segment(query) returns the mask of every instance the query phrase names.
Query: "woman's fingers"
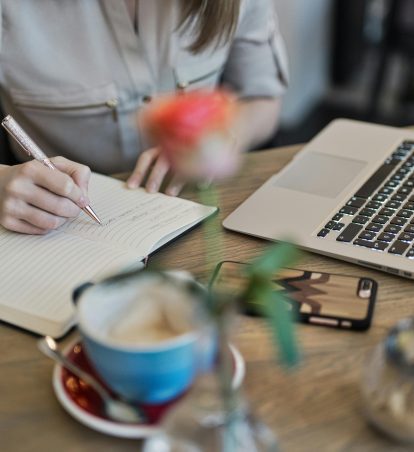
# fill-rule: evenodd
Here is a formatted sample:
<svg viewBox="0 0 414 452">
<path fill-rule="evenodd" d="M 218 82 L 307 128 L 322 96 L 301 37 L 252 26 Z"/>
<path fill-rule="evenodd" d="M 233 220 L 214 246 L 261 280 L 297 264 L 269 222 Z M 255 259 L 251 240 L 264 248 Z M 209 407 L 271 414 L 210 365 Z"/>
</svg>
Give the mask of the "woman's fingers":
<svg viewBox="0 0 414 452">
<path fill-rule="evenodd" d="M 172 196 L 176 196 L 180 193 L 183 188 L 185 184 L 185 181 L 180 177 L 176 175 L 171 179 L 165 191 L 166 194 Z"/>
<path fill-rule="evenodd" d="M 138 159 L 135 169 L 127 181 L 127 186 L 130 188 L 136 188 L 144 183 L 146 179 L 145 186 L 148 192 L 153 193 L 159 191 L 160 187 L 169 171 L 170 166 L 166 159 L 162 154 L 158 148 L 152 148 L 143 152 Z M 180 187 L 177 187 L 179 192 Z"/>
<path fill-rule="evenodd" d="M 61 197 L 67 198 L 82 208 L 87 205 L 87 200 L 81 189 L 69 175 L 58 170 L 52 170 L 37 161 L 32 161 L 22 165 L 18 175 L 16 177 L 12 184 L 21 182 L 25 180 L 31 181 L 32 184 L 39 186 Z"/>
<path fill-rule="evenodd" d="M 20 199 L 12 199 L 14 200 L 9 200 L 4 204 L 2 225 L 10 229 L 10 226 L 16 224 L 15 220 L 23 221 L 39 230 L 44 231 L 55 229 L 62 225 L 67 219 L 57 216 L 33 206 Z"/>
<path fill-rule="evenodd" d="M 34 161 L 23 165 L 11 178 L 4 188 L 6 194 L 9 198 L 22 199 L 34 206 L 49 212 L 65 217 L 73 217 L 79 215 L 79 207 L 83 207 L 81 201 L 85 201 L 81 189 L 76 185 L 71 177 L 66 174 L 59 171 L 50 170 L 39 162 Z"/>
<path fill-rule="evenodd" d="M 143 152 L 138 159 L 135 169 L 127 181 L 127 186 L 130 188 L 136 188 L 145 182 L 145 187 L 148 192 L 153 193 L 159 191 L 162 184 L 170 169 L 170 165 L 166 159 L 161 153 L 159 148 L 152 148 Z M 181 178 L 177 176 L 173 176 L 165 191 L 169 196 L 177 196 L 180 192 L 185 184 L 185 181 Z"/>
<path fill-rule="evenodd" d="M 50 230 L 58 228 L 69 218 L 76 217 L 80 211 L 80 207 L 87 205 L 88 201 L 82 190 L 87 190 L 90 173 L 88 168 L 62 158 L 52 159 L 59 170 L 51 170 L 37 161 L 31 161 L 24 164 L 11 167 L 0 168 L 0 224 L 9 229 L 19 232 L 34 234 L 42 234 Z M 84 185 L 82 189 L 77 183 Z"/>
<path fill-rule="evenodd" d="M 160 188 L 163 181 L 169 170 L 169 164 L 163 155 L 160 155 L 157 160 L 152 169 L 148 177 L 145 187 L 149 193 L 153 193 L 158 192 Z"/>
<path fill-rule="evenodd" d="M 77 217 L 80 212 L 80 207 L 69 199 L 61 196 L 58 196 L 38 186 L 30 184 L 26 184 L 21 187 L 20 198 L 29 204 L 35 206 L 40 209 L 60 217 L 71 218 Z"/>
<path fill-rule="evenodd" d="M 135 168 L 130 176 L 127 181 L 127 186 L 130 188 L 136 188 L 140 186 L 149 172 L 154 163 L 160 155 L 160 150 L 157 148 L 152 148 L 143 152 L 139 157 L 136 164 Z"/>
<path fill-rule="evenodd" d="M 47 234 L 48 230 L 38 228 L 22 220 L 15 218 L 10 217 L 5 221 L 1 223 L 5 228 L 10 230 L 16 232 L 27 234 L 42 235 Z"/>
<path fill-rule="evenodd" d="M 71 161 L 63 157 L 59 156 L 51 159 L 57 168 L 62 172 L 68 175 L 81 190 L 86 199 L 88 195 L 88 188 L 91 174 L 91 170 L 88 166 Z"/>
</svg>

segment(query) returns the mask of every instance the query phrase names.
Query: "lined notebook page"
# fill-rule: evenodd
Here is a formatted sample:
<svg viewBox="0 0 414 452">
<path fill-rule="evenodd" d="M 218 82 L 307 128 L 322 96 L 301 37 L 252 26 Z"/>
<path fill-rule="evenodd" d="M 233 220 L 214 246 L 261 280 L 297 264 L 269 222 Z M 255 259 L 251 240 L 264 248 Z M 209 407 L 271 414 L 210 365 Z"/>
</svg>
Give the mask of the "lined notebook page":
<svg viewBox="0 0 414 452">
<path fill-rule="evenodd" d="M 71 296 L 73 289 L 82 283 L 93 280 L 94 278 L 128 266 L 133 262 L 134 254 L 114 250 L 86 240 L 57 232 L 42 236 L 32 236 L 10 232 L 0 227 L 0 245 L 1 253 L 0 270 L 1 278 L 0 305 L 33 315 L 35 323 L 35 317 L 44 318 L 54 322 L 68 322 L 74 312 L 71 301 Z"/>
<path fill-rule="evenodd" d="M 71 300 L 72 289 L 85 282 L 139 263 L 149 252 L 213 213 L 216 209 L 180 199 L 159 194 L 149 194 L 142 190 L 128 190 L 123 182 L 93 173 L 89 193 L 92 206 L 103 222 L 103 226 L 98 225 L 82 212 L 77 219 L 66 224 L 58 230 L 43 236 L 31 236 L 7 231 L 0 226 L 0 247 L 1 251 L 0 270 L 2 285 L 0 293 L 0 319 L 42 334 L 59 335 L 63 333 L 73 318 L 74 311 Z"/>
<path fill-rule="evenodd" d="M 159 243 L 165 242 L 164 238 L 173 236 L 205 218 L 214 212 L 216 208 L 208 207 L 189 201 L 174 197 L 167 196 L 159 193 L 149 194 L 143 189 L 127 189 L 124 182 L 93 173 L 91 179 L 89 193 L 92 207 L 103 222 L 103 226 L 98 225 L 83 213 L 77 218 L 62 228 L 65 233 L 82 237 L 98 242 L 109 244 L 120 249 L 134 249 L 138 255 L 142 258 L 158 247 Z"/>
</svg>

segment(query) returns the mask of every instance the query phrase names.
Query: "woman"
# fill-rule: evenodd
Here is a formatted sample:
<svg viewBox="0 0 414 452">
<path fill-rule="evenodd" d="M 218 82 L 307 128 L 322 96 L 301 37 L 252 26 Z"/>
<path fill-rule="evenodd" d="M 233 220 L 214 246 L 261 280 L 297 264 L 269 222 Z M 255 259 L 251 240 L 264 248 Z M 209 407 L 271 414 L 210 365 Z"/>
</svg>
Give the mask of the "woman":
<svg viewBox="0 0 414 452">
<path fill-rule="evenodd" d="M 277 122 L 281 97 L 287 82 L 286 59 L 273 8 L 273 0 L 87 0 L 40 0 L 36 2 L 21 0 L 0 0 L 2 23 L 0 47 L 0 97 L 4 111 L 15 118 L 49 156 L 65 156 L 53 160 L 62 172 L 51 171 L 34 161 L 11 167 L 0 166 L 0 224 L 9 229 L 24 233 L 41 234 L 58 227 L 69 218 L 76 216 L 87 202 L 88 169 L 105 173 L 132 171 L 127 183 L 131 189 L 142 184 L 151 192 L 158 191 L 169 170 L 167 162 L 159 155 L 159 150 L 149 146 L 135 125 L 136 111 L 144 108 L 154 96 L 171 91 L 214 87 L 221 84 L 235 92 L 241 109 L 234 131 L 240 150 L 251 148 L 272 135 Z M 165 193 L 176 196 L 185 182 L 171 175 Z M 12 142 L 14 154 L 22 162 L 25 158 Z"/>
</svg>

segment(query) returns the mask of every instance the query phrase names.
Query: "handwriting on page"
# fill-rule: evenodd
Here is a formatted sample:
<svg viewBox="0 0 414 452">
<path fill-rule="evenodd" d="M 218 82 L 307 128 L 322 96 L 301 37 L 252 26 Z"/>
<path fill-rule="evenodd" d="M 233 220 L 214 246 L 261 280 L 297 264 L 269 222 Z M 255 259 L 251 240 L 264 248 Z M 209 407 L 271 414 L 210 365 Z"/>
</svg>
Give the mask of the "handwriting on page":
<svg viewBox="0 0 414 452">
<path fill-rule="evenodd" d="M 90 221 L 86 216 L 82 215 L 66 225 L 63 229 L 67 234 L 81 236 L 90 240 L 105 243 L 124 249 L 134 249 L 140 257 L 148 254 L 157 242 L 173 231 L 176 231 L 195 222 L 204 216 L 205 207 L 195 203 L 181 199 L 160 194 L 148 194 L 144 189 L 132 190 L 126 189 L 121 181 L 105 179 L 101 180 L 98 175 L 90 191 L 90 198 L 93 202 L 95 210 L 102 220 L 103 226 L 98 225 Z"/>
<path fill-rule="evenodd" d="M 84 244 L 82 239 L 57 232 L 48 234 L 44 236 L 32 236 L 9 232 L 0 227 L 0 248 L 2 252 L 1 278 L 2 282 L 0 297 L 0 304 L 16 307 L 21 311 L 31 314 L 37 317 L 57 320 L 65 320 L 74 312 L 70 300 L 73 289 L 83 282 L 93 280 L 94 277 L 131 263 L 131 254 L 119 251 L 88 241 Z"/>
</svg>

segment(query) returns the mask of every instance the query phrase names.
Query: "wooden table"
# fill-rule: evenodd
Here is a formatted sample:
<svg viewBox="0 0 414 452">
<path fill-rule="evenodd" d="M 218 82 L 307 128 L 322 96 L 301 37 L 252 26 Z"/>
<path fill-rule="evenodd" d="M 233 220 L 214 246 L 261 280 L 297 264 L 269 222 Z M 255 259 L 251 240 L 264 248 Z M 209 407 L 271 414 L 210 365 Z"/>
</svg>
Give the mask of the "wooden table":
<svg viewBox="0 0 414 452">
<path fill-rule="evenodd" d="M 362 274 L 375 278 L 379 283 L 378 299 L 372 327 L 368 332 L 361 333 L 304 325 L 297 326 L 304 357 L 303 363 L 298 370 L 287 374 L 276 364 L 265 323 L 259 319 L 243 318 L 239 325 L 235 340 L 247 363 L 247 373 L 245 381 L 245 394 L 257 413 L 278 435 L 282 451 L 401 451 L 410 449 L 392 442 L 368 426 L 362 414 L 359 390 L 360 373 L 367 356 L 396 321 L 414 313 L 414 282 L 309 253 L 304 253 L 297 267 L 306 269 L 341 273 L 358 276 Z M 30 451 L 135 451 L 140 449 L 140 442 L 109 437 L 88 429 L 74 420 L 61 408 L 52 391 L 51 380 L 53 363 L 36 351 L 36 336 L 0 323 L 0 448 L 1 452 Z M 220 196 L 221 220 L 272 174 L 285 165 L 300 148 L 296 146 L 248 154 L 243 172 L 233 181 L 229 181 L 219 187 Z M 157 253 L 151 260 L 151 265 L 189 270 L 202 281 L 207 281 L 210 273 L 203 259 L 203 228 L 197 228 Z M 268 243 L 224 230 L 220 235 L 221 246 L 213 250 L 214 260 L 227 259 L 248 260 L 260 253 Z M 184 193 L 190 198 L 194 198 L 192 193 Z"/>
</svg>

